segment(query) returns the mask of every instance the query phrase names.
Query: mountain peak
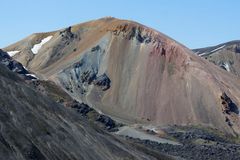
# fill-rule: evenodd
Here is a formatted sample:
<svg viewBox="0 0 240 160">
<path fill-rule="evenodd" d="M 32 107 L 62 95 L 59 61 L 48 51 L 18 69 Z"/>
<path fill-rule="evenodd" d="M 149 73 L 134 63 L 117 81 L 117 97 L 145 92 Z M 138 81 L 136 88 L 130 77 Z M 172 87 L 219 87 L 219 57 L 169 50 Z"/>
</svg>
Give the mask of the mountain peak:
<svg viewBox="0 0 240 160">
<path fill-rule="evenodd" d="M 225 106 L 221 102 L 221 96 L 224 92 L 236 106 L 240 105 L 238 88 L 240 91 L 240 86 L 236 77 L 228 75 L 222 70 L 201 58 L 195 55 L 187 48 L 160 32 L 136 22 L 108 17 L 79 24 L 58 31 L 35 35 L 27 38 L 6 48 L 5 51 L 20 51 L 12 57 L 19 61 L 30 70 L 34 72 L 37 76 L 47 80 L 52 80 L 58 84 L 73 97 L 88 104 L 104 113 L 116 118 L 131 123 L 151 124 L 158 126 L 177 124 L 178 125 L 192 124 L 193 125 L 210 125 L 230 134 L 240 133 L 239 118 L 235 111 L 228 114 L 222 112 Z M 38 51 L 35 55 L 31 50 L 37 46 Z M 231 123 L 226 123 L 226 118 L 228 119 Z"/>
</svg>

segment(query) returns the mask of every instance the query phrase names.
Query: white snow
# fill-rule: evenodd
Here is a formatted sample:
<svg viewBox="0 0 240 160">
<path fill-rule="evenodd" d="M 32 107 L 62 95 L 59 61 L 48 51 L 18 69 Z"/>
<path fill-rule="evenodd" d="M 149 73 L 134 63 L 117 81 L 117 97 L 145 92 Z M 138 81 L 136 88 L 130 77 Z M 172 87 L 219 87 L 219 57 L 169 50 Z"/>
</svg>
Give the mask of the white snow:
<svg viewBox="0 0 240 160">
<path fill-rule="evenodd" d="M 211 51 L 210 53 L 212 53 L 221 49 L 225 47 L 225 45 L 222 46 L 217 48 Z"/>
<path fill-rule="evenodd" d="M 33 74 L 24 74 L 27 76 L 31 76 L 37 79 L 39 78 L 35 75 Z"/>
<path fill-rule="evenodd" d="M 52 40 L 50 39 L 54 36 L 49 36 L 45 38 L 41 40 L 42 41 L 38 44 L 35 44 L 31 50 L 33 53 L 33 54 L 37 54 L 39 50 L 40 50 L 42 46 L 50 40 Z"/>
<path fill-rule="evenodd" d="M 225 47 L 225 45 L 221 46 L 209 52 L 204 52 L 198 55 L 202 57 L 203 55 L 215 52 Z M 196 54 L 198 53 L 200 52 L 196 52 Z"/>
<path fill-rule="evenodd" d="M 26 70 L 29 70 L 24 66 L 22 67 Z"/>
<path fill-rule="evenodd" d="M 202 56 L 206 54 L 205 52 L 200 54 L 198 55 L 201 56 Z"/>
<path fill-rule="evenodd" d="M 10 52 L 6 52 L 10 55 L 9 56 L 13 57 L 15 55 L 21 51 L 8 51 Z"/>
<path fill-rule="evenodd" d="M 230 71 L 230 67 L 228 63 L 224 63 L 224 66 L 229 73 Z"/>
<path fill-rule="evenodd" d="M 198 51 L 194 53 L 196 54 L 197 56 L 199 52 L 200 51 Z"/>
</svg>

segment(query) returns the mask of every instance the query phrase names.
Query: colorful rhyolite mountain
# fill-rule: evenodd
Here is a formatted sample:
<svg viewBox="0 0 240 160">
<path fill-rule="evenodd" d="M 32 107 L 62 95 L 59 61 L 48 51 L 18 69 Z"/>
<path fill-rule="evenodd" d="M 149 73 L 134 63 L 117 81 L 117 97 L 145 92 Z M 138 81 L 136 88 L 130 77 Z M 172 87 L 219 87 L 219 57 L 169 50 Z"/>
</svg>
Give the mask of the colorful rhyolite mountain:
<svg viewBox="0 0 240 160">
<path fill-rule="evenodd" d="M 177 125 L 200 125 L 213 127 L 230 134 L 240 134 L 240 119 L 239 115 L 240 95 L 240 82 L 239 78 L 225 71 L 204 59 L 196 55 L 189 49 L 161 33 L 155 30 L 135 22 L 110 18 L 104 18 L 92 21 L 73 26 L 53 32 L 33 34 L 26 38 L 3 49 L 7 52 L 14 53 L 13 58 L 17 60 L 30 70 L 34 72 L 40 78 L 54 81 L 68 92 L 72 97 L 84 102 L 95 108 L 101 112 L 128 124 L 137 123 L 146 125 L 150 124 L 154 126 Z"/>
</svg>

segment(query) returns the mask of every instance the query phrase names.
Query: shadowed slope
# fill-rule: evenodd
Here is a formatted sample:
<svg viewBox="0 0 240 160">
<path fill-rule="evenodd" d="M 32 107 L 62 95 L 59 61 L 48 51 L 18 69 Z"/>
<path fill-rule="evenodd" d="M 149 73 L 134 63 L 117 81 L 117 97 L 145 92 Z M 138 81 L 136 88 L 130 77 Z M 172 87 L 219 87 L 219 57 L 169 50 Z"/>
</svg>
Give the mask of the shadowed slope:
<svg viewBox="0 0 240 160">
<path fill-rule="evenodd" d="M 4 66 L 0 65 L 0 129 L 0 155 L 1 159 L 11 159 L 32 160 L 34 159 L 43 160 L 47 159 L 52 160 L 58 160 L 63 159 L 67 160 L 84 159 L 97 159 L 95 160 L 104 159 L 156 159 L 150 155 L 145 155 L 142 147 L 141 152 L 135 149 L 127 143 L 116 138 L 103 131 L 97 127 L 93 126 L 79 115 L 64 107 L 56 103 L 49 98 L 35 91 L 28 86 L 16 75 L 5 68 Z M 155 158 L 160 160 L 162 156 L 155 153 Z"/>
</svg>

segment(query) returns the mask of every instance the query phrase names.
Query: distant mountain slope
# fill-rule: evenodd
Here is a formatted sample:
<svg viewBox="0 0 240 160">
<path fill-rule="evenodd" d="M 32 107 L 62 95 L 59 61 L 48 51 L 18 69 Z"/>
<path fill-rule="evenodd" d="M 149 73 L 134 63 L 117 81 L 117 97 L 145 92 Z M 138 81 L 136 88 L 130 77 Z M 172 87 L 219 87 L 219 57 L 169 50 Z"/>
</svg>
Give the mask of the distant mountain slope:
<svg viewBox="0 0 240 160">
<path fill-rule="evenodd" d="M 227 71 L 232 73 L 238 76 L 240 76 L 240 40 L 238 41 L 232 41 L 225 43 L 220 44 L 215 46 L 197 49 L 194 49 L 193 52 L 194 52 L 200 56 L 219 66 Z"/>
<path fill-rule="evenodd" d="M 201 125 L 215 127 L 229 134 L 240 134 L 240 120 L 239 116 L 240 94 L 240 80 L 236 77 L 228 73 L 196 55 L 195 55 L 187 48 L 163 34 L 155 30 L 135 22 L 110 18 L 104 18 L 72 26 L 61 30 L 51 32 L 34 34 L 14 44 L 3 49 L 11 53 L 17 53 L 12 57 L 20 62 L 30 70 L 36 73 L 40 79 L 45 79 L 54 81 L 73 97 L 88 104 L 96 109 L 117 119 L 126 123 L 137 123 L 158 126 L 171 125 L 175 124 L 182 125 Z"/>
<path fill-rule="evenodd" d="M 107 133 L 96 126 L 89 123 L 89 122 L 71 109 L 66 108 L 52 100 L 51 98 L 44 95 L 31 88 L 18 76 L 13 72 L 8 69 L 4 65 L 0 64 L 0 136 L 0 159 L 9 160 L 73 160 L 108 159 L 157 159 L 168 158 L 156 153 L 152 156 L 145 154 L 143 150 L 139 151 L 133 146 Z"/>
</svg>

